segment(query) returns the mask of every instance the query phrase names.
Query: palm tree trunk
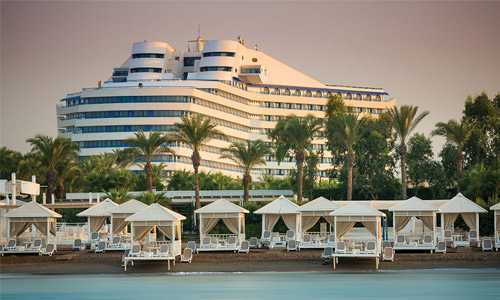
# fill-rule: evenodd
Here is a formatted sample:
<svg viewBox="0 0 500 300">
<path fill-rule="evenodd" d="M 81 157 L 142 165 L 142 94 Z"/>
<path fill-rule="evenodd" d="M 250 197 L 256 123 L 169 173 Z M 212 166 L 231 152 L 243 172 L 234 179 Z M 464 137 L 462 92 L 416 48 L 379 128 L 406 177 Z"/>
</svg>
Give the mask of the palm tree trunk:
<svg viewBox="0 0 500 300">
<path fill-rule="evenodd" d="M 244 203 L 247 204 L 249 199 L 249 187 L 251 183 L 252 180 L 250 174 L 245 173 L 242 180 L 244 188 L 244 193 L 243 197 L 244 199 Z"/>
<path fill-rule="evenodd" d="M 346 161 L 348 169 L 347 180 L 347 200 L 350 201 L 352 200 L 352 171 L 354 163 L 354 152 L 351 150 L 349 150 L 347 154 Z"/>
<path fill-rule="evenodd" d="M 47 188 L 47 199 L 51 199 L 52 195 L 54 192 L 54 186 L 56 177 L 56 173 L 55 169 L 49 167 L 46 174 Z"/>
<path fill-rule="evenodd" d="M 460 193 L 461 191 L 460 180 L 462 176 L 462 173 L 464 156 L 461 150 L 459 149 L 458 148 L 457 159 L 457 193 Z"/>
<path fill-rule="evenodd" d="M 200 155 L 198 151 L 193 151 L 193 153 L 191 157 L 194 169 L 195 190 L 196 208 L 197 210 L 201 207 L 200 203 L 199 188 L 199 180 L 198 176 L 199 172 L 199 168 L 201 160 Z"/>
<path fill-rule="evenodd" d="M 305 158 L 305 149 L 300 149 L 300 150 L 296 152 L 295 159 L 296 157 L 297 171 L 297 199 L 299 203 L 302 203 L 302 199 L 303 171 L 303 166 Z"/>
<path fill-rule="evenodd" d="M 147 190 L 150 192 L 152 192 L 152 172 L 153 172 L 151 163 L 148 161 L 145 166 L 145 170 L 147 179 Z"/>
<path fill-rule="evenodd" d="M 406 166 L 405 161 L 406 149 L 407 151 L 406 146 L 404 142 L 402 142 L 399 148 L 399 153 L 401 158 L 401 162 L 402 190 L 402 199 L 405 200 L 407 199 L 406 178 Z"/>
</svg>

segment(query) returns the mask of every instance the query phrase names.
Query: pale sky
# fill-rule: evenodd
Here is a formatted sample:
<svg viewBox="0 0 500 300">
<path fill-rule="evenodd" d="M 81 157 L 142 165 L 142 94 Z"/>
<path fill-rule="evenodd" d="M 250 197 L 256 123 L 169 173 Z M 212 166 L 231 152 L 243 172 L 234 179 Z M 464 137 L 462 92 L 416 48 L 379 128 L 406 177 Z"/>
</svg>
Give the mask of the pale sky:
<svg viewBox="0 0 500 300">
<path fill-rule="evenodd" d="M 129 57 L 133 42 L 145 40 L 167 41 L 174 49 L 187 51 L 187 41 L 197 37 L 198 18 L 201 18 L 201 34 L 204 39 L 235 39 L 241 34 L 249 48 L 258 43 L 260 50 L 306 74 L 324 83 L 360 86 L 382 87 L 393 97 L 397 97 L 397 105 L 410 104 L 431 112 L 416 129 L 428 135 L 437 122 L 460 118 L 466 96 L 486 91 L 491 98 L 500 91 L 500 2 L 261 2 L 149 2 L 141 1 L 117 2 L 43 2 L 1 1 L 0 94 L 0 145 L 26 153 L 30 148 L 24 141 L 38 133 L 57 136 L 56 105 L 66 94 L 80 91 L 83 87 L 96 87 L 98 80 L 108 80 L 114 68 L 119 66 Z M 436 153 L 441 149 L 443 138 L 433 138 Z"/>
</svg>

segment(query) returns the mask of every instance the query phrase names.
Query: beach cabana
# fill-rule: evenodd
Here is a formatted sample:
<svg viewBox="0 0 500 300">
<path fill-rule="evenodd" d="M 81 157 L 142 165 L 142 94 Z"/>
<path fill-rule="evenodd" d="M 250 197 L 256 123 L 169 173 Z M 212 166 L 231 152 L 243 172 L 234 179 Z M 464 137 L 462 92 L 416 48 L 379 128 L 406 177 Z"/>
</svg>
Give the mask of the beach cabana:
<svg viewBox="0 0 500 300">
<path fill-rule="evenodd" d="M 141 202 L 134 199 L 132 199 L 122 204 L 117 206 L 116 206 L 108 210 L 107 213 L 109 213 L 111 217 L 111 232 L 112 236 L 117 236 L 126 230 L 129 223 L 125 221 L 125 219 L 147 207 L 147 205 Z"/>
<path fill-rule="evenodd" d="M 177 213 L 157 203 L 155 203 L 128 217 L 124 220 L 131 223 L 131 238 L 132 244 L 137 243 L 141 243 L 148 234 L 152 231 L 160 230 L 164 235 L 170 239 L 172 252 L 171 252 L 174 256 L 181 255 L 181 221 L 187 219 L 182 215 Z"/>
<path fill-rule="evenodd" d="M 315 225 L 319 220 L 322 216 L 333 228 L 334 224 L 334 217 L 329 215 L 330 213 L 342 207 L 340 206 L 327 199 L 323 197 L 320 197 L 303 205 L 298 208 L 298 210 L 300 213 L 300 232 L 302 235 Z"/>
<path fill-rule="evenodd" d="M 441 215 L 441 226 L 442 238 L 444 241 L 444 231 L 449 230 L 460 214 L 464 221 L 469 228 L 470 231 L 476 231 L 479 238 L 479 213 L 486 213 L 487 211 L 475 203 L 464 196 L 460 193 L 438 208 Z M 461 241 L 461 237 L 457 235 L 454 239 L 454 246 L 465 246 L 470 245 L 468 241 Z"/>
<path fill-rule="evenodd" d="M 61 215 L 33 201 L 32 201 L 16 209 L 11 211 L 4 216 L 7 218 L 7 235 L 8 239 L 13 238 L 18 238 L 23 233 L 33 224 L 37 229 L 46 239 L 47 244 L 49 241 L 50 235 L 56 237 L 56 230 L 57 218 L 61 218 Z"/>
<path fill-rule="evenodd" d="M 224 199 L 220 199 L 199 209 L 195 210 L 195 214 L 199 215 L 200 219 L 200 241 L 207 236 L 212 236 L 218 238 L 228 238 L 224 235 L 210 235 L 209 233 L 217 224 L 221 219 L 229 230 L 237 237 L 238 244 L 245 239 L 245 213 L 249 213 L 249 211 Z"/>
<path fill-rule="evenodd" d="M 489 208 L 494 212 L 494 236 L 495 248 L 498 249 L 500 248 L 500 203 L 499 203 Z"/>
<path fill-rule="evenodd" d="M 410 221 L 414 217 L 418 217 L 422 222 L 425 227 L 432 231 L 432 241 L 430 244 L 426 237 L 415 236 L 413 237 L 405 237 L 408 239 L 415 239 L 411 241 L 400 244 L 394 246 L 394 249 L 426 249 L 432 251 L 437 243 L 436 226 L 436 213 L 438 210 L 435 206 L 425 202 L 417 197 L 413 197 L 396 205 L 388 209 L 393 213 L 393 228 L 395 241 L 399 233 Z"/>
<path fill-rule="evenodd" d="M 289 230 L 293 230 L 295 234 L 296 239 L 300 238 L 299 232 L 300 228 L 300 217 L 299 206 L 290 201 L 283 196 L 282 196 L 261 208 L 255 211 L 254 214 L 262 214 L 262 232 L 267 230 L 272 231 L 275 225 L 281 217 Z"/>
<path fill-rule="evenodd" d="M 111 215 L 107 211 L 119 205 L 108 198 L 100 203 L 85 210 L 76 215 L 82 217 L 88 217 L 88 237 L 90 241 L 91 233 L 95 232 L 99 232 L 105 223 L 106 221 L 110 222 Z"/>
</svg>

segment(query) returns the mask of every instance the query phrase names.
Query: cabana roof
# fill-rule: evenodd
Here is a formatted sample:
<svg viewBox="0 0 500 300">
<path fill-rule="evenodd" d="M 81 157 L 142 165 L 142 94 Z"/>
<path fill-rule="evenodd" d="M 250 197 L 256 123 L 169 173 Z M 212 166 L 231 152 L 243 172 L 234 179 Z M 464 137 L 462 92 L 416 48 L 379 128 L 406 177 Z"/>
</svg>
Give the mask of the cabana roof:
<svg viewBox="0 0 500 300">
<path fill-rule="evenodd" d="M 329 214 L 329 215 L 334 216 L 370 216 L 379 217 L 385 216 L 385 214 L 359 201 L 356 201 Z"/>
<path fill-rule="evenodd" d="M 105 200 L 98 204 L 85 210 L 78 214 L 77 215 L 77 216 L 82 217 L 101 217 L 110 216 L 110 215 L 107 211 L 119 205 L 117 204 L 108 198 L 105 199 Z"/>
<path fill-rule="evenodd" d="M 4 215 L 7 218 L 41 218 L 39 217 L 46 218 L 61 218 L 62 216 L 54 211 L 42 206 L 34 201 L 32 201 Z"/>
<path fill-rule="evenodd" d="M 171 210 L 157 203 L 153 203 L 148 207 L 145 208 L 131 216 L 124 220 L 128 222 L 139 221 L 172 221 L 185 220 L 186 217 Z"/>
<path fill-rule="evenodd" d="M 391 208 L 404 202 L 403 200 L 362 200 L 358 201 L 378 210 L 388 210 Z M 438 208 L 450 200 L 423 200 L 424 202 L 432 205 L 437 208 Z M 353 202 L 351 201 L 332 201 L 333 203 L 342 207 L 349 205 Z"/>
<path fill-rule="evenodd" d="M 458 193 L 458 194 L 439 208 L 439 213 L 486 213 L 487 211 L 461 194 L 462 193 Z"/>
<path fill-rule="evenodd" d="M 490 207 L 490 210 L 494 210 L 495 211 L 496 210 L 500 210 L 500 203 L 498 203 Z"/>
<path fill-rule="evenodd" d="M 111 208 L 106 211 L 110 214 L 133 214 L 140 211 L 145 208 L 149 206 L 137 200 L 133 199 L 130 200 L 120 205 Z"/>
<path fill-rule="evenodd" d="M 249 213 L 249 211 L 239 206 L 224 199 L 220 199 L 196 210 L 195 211 L 196 214 L 211 213 Z"/>
<path fill-rule="evenodd" d="M 323 197 L 319 197 L 314 200 L 307 203 L 299 207 L 298 210 L 302 212 L 303 211 L 333 211 L 338 209 L 342 207 L 338 205 L 327 199 Z"/>
<path fill-rule="evenodd" d="M 389 207 L 389 211 L 438 211 L 438 209 L 434 206 L 430 204 L 425 202 L 419 198 L 415 196 L 409 199 L 398 204 L 390 208 Z"/>
<path fill-rule="evenodd" d="M 298 210 L 299 206 L 287 199 L 282 195 L 277 199 L 254 212 L 256 214 L 281 214 L 279 215 L 286 214 L 299 214 Z"/>
</svg>

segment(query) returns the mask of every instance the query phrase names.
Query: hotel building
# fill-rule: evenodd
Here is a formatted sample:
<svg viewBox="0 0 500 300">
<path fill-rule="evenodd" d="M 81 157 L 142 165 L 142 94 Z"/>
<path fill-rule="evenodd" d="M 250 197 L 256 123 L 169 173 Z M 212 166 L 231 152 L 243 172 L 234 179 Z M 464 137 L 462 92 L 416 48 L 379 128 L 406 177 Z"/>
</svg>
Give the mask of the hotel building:
<svg viewBox="0 0 500 300">
<path fill-rule="evenodd" d="M 174 123 L 179 122 L 182 115 L 201 115 L 217 125 L 218 129 L 229 137 L 229 141 L 213 140 L 203 146 L 201 153 L 202 162 L 199 170 L 223 173 L 234 177 L 242 175 L 242 171 L 233 161 L 220 159 L 220 149 L 228 146 L 233 142 L 243 142 L 248 139 L 268 140 L 266 132 L 274 127 L 279 119 L 290 114 L 301 116 L 310 114 L 323 119 L 328 97 L 335 94 L 341 96 L 356 112 L 377 115 L 386 109 L 395 105 L 396 99 L 388 99 L 385 89 L 353 86 L 326 85 L 304 74 L 258 50 L 245 47 L 243 40 L 218 40 L 204 41 L 199 37 L 186 52 L 176 50 L 165 42 L 147 41 L 134 43 L 131 54 L 121 66 L 114 69 L 112 76 L 105 82 L 99 82 L 97 87 L 83 89 L 79 92 L 67 95 L 57 106 L 59 136 L 68 137 L 80 146 L 82 158 L 111 151 L 115 148 L 126 147 L 124 141 L 140 129 L 144 131 L 167 132 L 174 130 Z M 158 163 L 165 162 L 167 171 L 182 170 L 192 170 L 191 149 L 182 144 L 172 144 L 175 154 L 156 155 L 153 160 Z M 261 175 L 269 174 L 284 176 L 296 167 L 294 161 L 282 162 L 279 166 L 272 157 L 266 157 L 267 164 L 254 169 L 252 175 L 256 180 Z M 320 164 L 320 176 L 327 176 L 326 172 L 331 166 L 331 156 L 325 146 L 326 139 L 320 135 L 314 138 L 313 149 L 324 149 L 324 158 Z"/>
</svg>

